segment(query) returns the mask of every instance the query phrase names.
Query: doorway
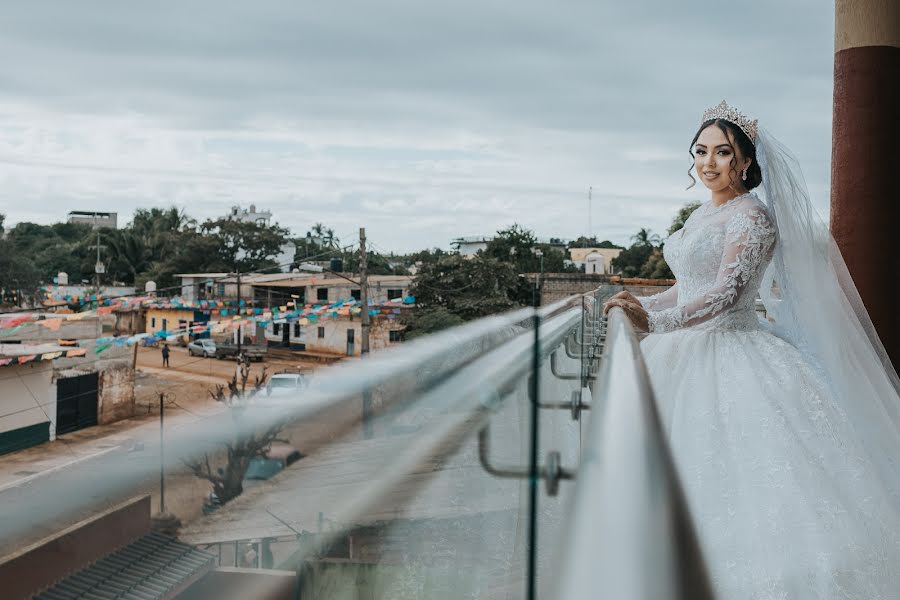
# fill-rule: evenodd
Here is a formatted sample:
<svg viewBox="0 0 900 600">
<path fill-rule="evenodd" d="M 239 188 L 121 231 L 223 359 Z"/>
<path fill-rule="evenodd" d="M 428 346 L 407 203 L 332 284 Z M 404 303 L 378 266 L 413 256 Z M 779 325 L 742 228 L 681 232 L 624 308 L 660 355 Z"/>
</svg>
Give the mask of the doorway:
<svg viewBox="0 0 900 600">
<path fill-rule="evenodd" d="M 78 376 L 61 379 L 57 381 L 56 435 L 68 433 L 98 424 L 98 390 L 99 376 L 97 372 Z"/>
</svg>

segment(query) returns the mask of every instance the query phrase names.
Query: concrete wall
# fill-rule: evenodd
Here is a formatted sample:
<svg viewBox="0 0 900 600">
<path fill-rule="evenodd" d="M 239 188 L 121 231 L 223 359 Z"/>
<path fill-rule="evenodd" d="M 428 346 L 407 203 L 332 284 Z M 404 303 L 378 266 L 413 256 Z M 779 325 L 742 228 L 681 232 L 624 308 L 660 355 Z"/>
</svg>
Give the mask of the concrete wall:
<svg viewBox="0 0 900 600">
<path fill-rule="evenodd" d="M 281 324 L 279 328 L 290 327 L 290 344 L 304 344 L 306 350 L 347 355 L 347 330 L 354 330 L 353 356 L 360 356 L 361 330 L 361 323 L 358 317 L 354 317 L 352 321 L 348 318 L 329 318 L 300 327 L 300 335 L 296 337 L 294 323 Z M 399 321 L 382 318 L 372 318 L 370 330 L 370 352 L 399 344 L 390 340 L 390 331 L 401 331 L 404 327 Z M 279 343 L 283 341 L 281 328 L 276 336 L 274 332 L 274 324 L 269 324 L 265 330 L 265 337 L 271 343 Z M 324 331 L 324 337 L 319 338 L 319 330 L 320 326 Z"/>
<path fill-rule="evenodd" d="M 40 320 L 23 324 L 20 328 L 5 335 L 0 335 L 0 341 L 7 342 L 17 342 L 33 344 L 48 343 L 55 343 L 60 339 L 95 339 L 102 336 L 102 326 L 99 317 L 93 316 L 78 320 L 64 320 L 59 323 L 59 328 L 54 330 L 39 324 Z M 53 315 L 48 314 L 46 321 L 54 319 Z M 66 315 L 60 315 L 54 318 L 65 319 Z"/>
<path fill-rule="evenodd" d="M 149 495 L 124 502 L 6 557 L 0 558 L 0 586 L 4 600 L 25 600 L 37 592 L 58 582 L 67 576 L 149 532 L 151 524 L 150 518 L 151 510 Z"/>
<path fill-rule="evenodd" d="M 653 285 L 653 280 L 624 280 L 620 278 L 597 274 L 575 273 L 550 273 L 543 276 L 540 288 L 540 305 L 547 305 L 573 295 L 586 293 L 604 287 L 604 295 L 611 295 L 624 289 L 637 296 L 646 296 L 655 294 L 667 289 L 673 283 L 667 280 L 658 280 L 659 285 Z M 537 277 L 531 273 L 532 282 Z"/>
<path fill-rule="evenodd" d="M 54 361 L 55 370 L 54 381 L 68 377 L 73 377 L 94 372 L 99 372 L 98 389 L 98 424 L 105 424 L 132 417 L 134 413 L 134 395 L 135 373 L 133 366 L 133 357 L 134 347 L 110 347 L 99 354 L 94 352 L 95 344 L 84 343 L 88 350 L 86 357 L 70 358 L 61 358 Z M 55 424 L 55 404 L 56 400 L 54 387 L 53 411 L 51 415 Z"/>
<path fill-rule="evenodd" d="M 56 387 L 53 375 L 53 365 L 48 360 L 17 365 L 10 365 L 0 369 L 0 425 L 1 447 L 11 451 L 18 449 L 9 446 L 14 440 L 18 446 L 21 436 L 27 434 L 30 439 L 39 429 L 43 434 L 38 438 L 33 441 L 37 443 L 55 438 Z M 43 424 L 49 422 L 47 431 L 43 430 Z M 33 445 L 29 443 L 21 446 Z"/>
</svg>

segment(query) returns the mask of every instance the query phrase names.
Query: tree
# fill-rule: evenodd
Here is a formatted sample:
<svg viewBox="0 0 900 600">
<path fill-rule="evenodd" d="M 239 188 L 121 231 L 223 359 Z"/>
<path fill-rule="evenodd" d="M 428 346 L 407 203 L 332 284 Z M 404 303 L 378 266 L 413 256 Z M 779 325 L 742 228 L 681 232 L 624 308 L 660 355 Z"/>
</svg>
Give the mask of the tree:
<svg viewBox="0 0 900 600">
<path fill-rule="evenodd" d="M 698 202 L 691 202 L 682 207 L 678 212 L 675 217 L 667 232 L 670 236 L 682 228 L 692 213 L 702 205 Z"/>
<path fill-rule="evenodd" d="M 276 265 L 272 259 L 280 253 L 281 247 L 288 239 L 289 231 L 276 225 L 265 225 L 260 223 L 240 221 L 227 218 L 208 220 L 201 227 L 202 232 L 217 240 L 217 257 L 231 271 L 239 269 L 246 272 L 259 270 Z"/>
<path fill-rule="evenodd" d="M 633 244 L 644 247 L 650 247 L 657 246 L 661 243 L 661 239 L 658 234 L 653 234 L 649 229 L 641 228 L 632 238 Z"/>
<path fill-rule="evenodd" d="M 521 304 L 518 299 L 521 285 L 529 285 L 527 280 L 519 276 L 512 263 L 501 261 L 493 257 L 480 254 L 468 259 L 458 255 L 450 255 L 434 263 L 424 264 L 412 283 L 411 292 L 416 298 L 417 310 L 441 308 L 465 321 L 511 309 Z"/>
<path fill-rule="evenodd" d="M 543 272 L 561 272 L 574 271 L 575 269 L 566 265 L 566 255 L 561 249 L 554 245 L 538 243 L 533 232 L 515 224 L 498 232 L 496 237 L 488 243 L 484 253 L 501 261 L 512 263 L 517 273 L 539 273 L 543 262 Z M 543 260 L 536 254 L 537 249 L 543 253 Z"/>
<path fill-rule="evenodd" d="M 429 308 L 418 307 L 414 310 L 404 312 L 400 319 L 406 327 L 403 335 L 406 341 L 465 323 L 464 319 L 458 315 L 451 312 L 443 306 L 434 306 Z"/>
<path fill-rule="evenodd" d="M 240 385 L 236 374 L 227 385 L 217 385 L 215 392 L 209 392 L 212 398 L 228 406 L 234 429 L 234 435 L 231 441 L 225 443 L 225 458 L 224 465 L 219 464 L 206 453 L 199 459 L 184 461 L 197 478 L 208 480 L 213 485 L 213 493 L 223 505 L 243 493 L 243 481 L 252 460 L 258 457 L 266 457 L 273 442 L 280 441 L 278 437 L 285 424 L 282 420 L 266 426 L 257 431 L 244 431 L 249 411 L 256 410 L 247 403 L 250 396 L 261 392 L 267 378 L 265 367 L 261 375 L 256 376 L 250 394 L 247 390 L 249 376 L 248 371 L 243 370 Z"/>
<path fill-rule="evenodd" d="M 590 237 L 582 236 L 569 242 L 568 248 L 581 248 L 585 247 L 590 248 L 624 249 L 624 247 L 615 244 L 608 240 L 600 241 L 598 242 L 596 237 Z"/>
</svg>

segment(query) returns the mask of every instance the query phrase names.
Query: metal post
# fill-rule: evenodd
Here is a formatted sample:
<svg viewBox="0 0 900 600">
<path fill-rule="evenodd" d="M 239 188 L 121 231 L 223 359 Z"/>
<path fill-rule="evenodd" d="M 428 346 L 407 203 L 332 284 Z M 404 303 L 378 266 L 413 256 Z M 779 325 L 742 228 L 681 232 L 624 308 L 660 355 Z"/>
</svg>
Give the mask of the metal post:
<svg viewBox="0 0 900 600">
<path fill-rule="evenodd" d="M 536 313 L 532 319 L 534 332 L 532 361 L 530 423 L 530 433 L 531 441 L 529 463 L 530 474 L 529 481 L 529 539 L 527 573 L 527 600 L 536 600 L 537 527 L 538 493 L 538 488 L 540 481 L 540 472 L 538 463 L 539 447 L 539 407 L 540 399 L 539 395 L 540 383 L 539 379 L 540 361 L 540 349 L 539 338 L 540 316 Z"/>
<path fill-rule="evenodd" d="M 242 343 L 242 323 L 240 319 L 236 322 L 238 323 L 237 338 L 237 359 L 239 363 L 241 361 Z M 240 318 L 241 309 L 240 305 L 241 297 L 241 275 L 239 267 L 237 270 L 237 309 L 238 315 Z"/>
<path fill-rule="evenodd" d="M 369 354 L 370 348 L 370 318 L 368 306 L 368 276 L 365 228 L 360 228 L 360 299 L 362 307 L 361 316 L 361 328 L 360 351 L 363 358 Z M 372 420 L 372 395 L 370 387 L 366 387 L 362 394 L 362 420 L 364 439 L 370 439 L 374 436 Z"/>
<path fill-rule="evenodd" d="M 164 457 L 164 393 L 160 391 L 159 396 L 160 426 L 160 513 L 165 513 L 165 480 Z"/>
<path fill-rule="evenodd" d="M 360 286 L 361 290 L 360 297 L 362 306 L 361 319 L 361 354 L 365 355 L 369 353 L 370 316 L 368 310 L 368 286 L 367 257 L 365 228 L 360 228 Z"/>
</svg>

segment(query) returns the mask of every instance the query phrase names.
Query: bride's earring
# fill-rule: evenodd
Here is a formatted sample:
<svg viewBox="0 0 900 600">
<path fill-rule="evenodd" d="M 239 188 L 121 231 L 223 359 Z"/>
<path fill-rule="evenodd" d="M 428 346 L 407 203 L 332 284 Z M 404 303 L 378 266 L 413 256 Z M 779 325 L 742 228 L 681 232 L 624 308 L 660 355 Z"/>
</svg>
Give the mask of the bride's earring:
<svg viewBox="0 0 900 600">
<path fill-rule="evenodd" d="M 742 172 L 742 180 L 745 181 L 747 180 L 747 167 L 745 167 Z"/>
</svg>

